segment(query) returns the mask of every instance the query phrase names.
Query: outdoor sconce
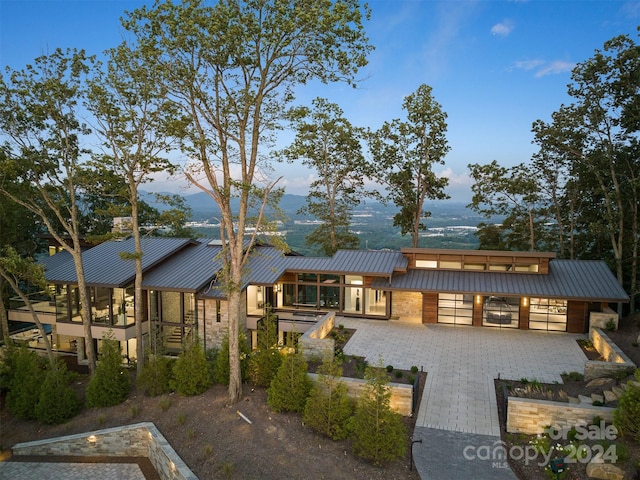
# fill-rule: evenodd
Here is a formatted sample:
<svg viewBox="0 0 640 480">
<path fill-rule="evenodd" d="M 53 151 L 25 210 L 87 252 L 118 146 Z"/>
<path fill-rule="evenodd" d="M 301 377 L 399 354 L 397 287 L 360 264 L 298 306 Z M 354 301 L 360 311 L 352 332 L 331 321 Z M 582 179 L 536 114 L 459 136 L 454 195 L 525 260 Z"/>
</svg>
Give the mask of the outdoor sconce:
<svg viewBox="0 0 640 480">
<path fill-rule="evenodd" d="M 475 297 L 475 301 L 477 305 L 480 305 L 482 302 L 482 296 L 480 295 L 476 295 Z"/>
<path fill-rule="evenodd" d="M 527 307 L 529 302 L 529 301 L 528 297 L 523 297 L 522 299 L 522 303 L 524 307 Z"/>
</svg>

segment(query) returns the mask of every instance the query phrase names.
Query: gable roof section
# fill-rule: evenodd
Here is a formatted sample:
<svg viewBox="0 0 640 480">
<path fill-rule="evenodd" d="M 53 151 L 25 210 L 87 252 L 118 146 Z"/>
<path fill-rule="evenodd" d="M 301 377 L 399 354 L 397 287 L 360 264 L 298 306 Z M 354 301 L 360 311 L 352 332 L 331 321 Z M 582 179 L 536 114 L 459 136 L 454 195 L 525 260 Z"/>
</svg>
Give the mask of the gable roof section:
<svg viewBox="0 0 640 480">
<path fill-rule="evenodd" d="M 517 274 L 511 273 L 421 269 L 411 270 L 404 274 L 394 274 L 390 283 L 380 279 L 374 280 L 372 288 L 415 291 L 439 293 L 472 293 L 502 296 L 528 296 L 574 300 L 613 302 L 629 302 L 629 297 L 617 281 L 604 261 L 566 260 L 552 260 L 549 264 L 549 275 L 533 274 Z"/>
<path fill-rule="evenodd" d="M 221 268 L 221 261 L 219 255 L 222 249 L 221 245 L 211 244 L 211 239 L 202 238 L 195 241 L 149 271 L 145 273 L 143 280 L 143 288 L 148 289 L 167 290 L 195 292 L 208 285 Z"/>
<path fill-rule="evenodd" d="M 132 282 L 135 276 L 135 263 L 131 260 L 123 260 L 119 257 L 121 252 L 134 253 L 135 249 L 133 237 L 120 241 L 111 241 L 103 243 L 83 252 L 83 263 L 87 286 L 97 286 L 117 288 L 123 288 Z M 151 268 L 193 242 L 192 240 L 183 238 L 145 237 L 141 239 L 144 254 L 142 260 L 143 272 Z M 73 260 L 70 255 L 67 261 L 54 266 L 45 272 L 47 281 L 53 283 L 60 283 L 77 284 L 77 278 Z"/>
</svg>

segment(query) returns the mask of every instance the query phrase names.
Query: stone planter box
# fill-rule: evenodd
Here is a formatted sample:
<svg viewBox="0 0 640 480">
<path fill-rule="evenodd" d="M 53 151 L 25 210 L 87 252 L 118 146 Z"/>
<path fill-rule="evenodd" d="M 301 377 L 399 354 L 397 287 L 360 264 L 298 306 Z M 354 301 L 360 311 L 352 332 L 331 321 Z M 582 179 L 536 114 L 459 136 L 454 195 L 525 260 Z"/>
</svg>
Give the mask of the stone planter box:
<svg viewBox="0 0 640 480">
<path fill-rule="evenodd" d="M 599 407 L 586 404 L 574 404 L 516 397 L 508 397 L 507 410 L 507 423 L 506 428 L 508 433 L 543 434 L 548 426 L 573 428 L 578 425 L 590 425 L 594 417 L 598 416 L 607 423 L 611 423 L 614 409 L 609 407 Z"/>
<path fill-rule="evenodd" d="M 589 360 L 585 363 L 584 376 L 586 381 L 601 377 L 614 376 L 622 372 L 631 373 L 636 369 L 636 365 L 624 353 L 606 334 L 601 328 L 594 327 L 590 329 L 589 336 L 595 348 L 606 361 Z"/>
<path fill-rule="evenodd" d="M 306 360 L 317 358 L 322 358 L 328 355 L 334 355 L 335 341 L 331 338 L 326 338 L 328 334 L 332 331 L 335 321 L 335 313 L 328 313 L 311 328 L 304 333 L 300 338 L 298 342 Z"/>
<path fill-rule="evenodd" d="M 390 404 L 392 409 L 404 416 L 410 416 L 412 412 L 413 389 L 412 385 L 393 383 L 388 384 L 392 392 Z M 366 385 L 366 380 L 347 377 L 341 377 L 340 380 L 344 382 L 347 387 L 349 397 L 356 400 L 364 389 Z M 313 373 L 307 374 L 316 382 L 318 375 Z"/>
<path fill-rule="evenodd" d="M 148 457 L 162 480 L 198 480 L 197 478 L 175 451 L 152 422 L 144 422 L 122 427 L 118 427 L 42 440 L 17 444 L 12 447 L 13 454 L 17 456 L 21 455 L 50 456 L 54 455 L 77 456 L 129 456 Z"/>
</svg>

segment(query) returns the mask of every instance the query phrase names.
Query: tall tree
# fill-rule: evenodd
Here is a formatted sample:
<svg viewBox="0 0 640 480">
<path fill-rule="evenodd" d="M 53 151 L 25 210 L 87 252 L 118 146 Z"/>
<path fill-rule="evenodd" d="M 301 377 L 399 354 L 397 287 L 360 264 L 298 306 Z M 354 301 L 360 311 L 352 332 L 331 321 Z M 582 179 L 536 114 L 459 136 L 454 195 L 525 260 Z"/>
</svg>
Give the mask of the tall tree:
<svg viewBox="0 0 640 480">
<path fill-rule="evenodd" d="M 538 243 L 537 239 L 541 224 L 538 217 L 546 211 L 540 204 L 536 180 L 532 177 L 529 167 L 523 164 L 508 168 L 500 166 L 495 160 L 487 165 L 469 164 L 471 178 L 475 181 L 472 187 L 473 195 L 469 208 L 489 218 L 493 216 L 505 216 L 501 229 L 502 245 L 508 249 L 536 251 Z M 488 248 L 485 244 L 480 248 Z"/>
<path fill-rule="evenodd" d="M 79 120 L 78 103 L 85 80 L 91 69 L 92 59 L 86 56 L 84 51 L 63 51 L 58 49 L 52 55 L 38 57 L 33 64 L 20 71 L 8 70 L 0 82 L 0 129 L 3 139 L 2 172 L 14 171 L 18 184 L 23 183 L 36 190 L 37 195 L 22 198 L 0 181 L 0 192 L 11 200 L 37 215 L 53 237 L 73 258 L 77 275 L 81 314 L 84 331 L 85 346 L 90 372 L 94 372 L 96 359 L 91 330 L 91 307 L 83 270 L 81 242 L 81 205 L 82 185 L 77 182 L 85 165 L 81 137 L 89 133 L 89 129 Z"/>
<path fill-rule="evenodd" d="M 405 98 L 402 107 L 406 112 L 406 120 L 395 119 L 390 122 L 385 122 L 381 128 L 369 134 L 369 148 L 372 157 L 376 180 L 388 188 L 389 198 L 401 209 L 394 217 L 394 225 L 399 226 L 403 235 L 410 233 L 414 249 L 418 246 L 420 232 L 426 230 L 426 226 L 422 219 L 430 217 L 430 212 L 424 211 L 425 200 L 445 199 L 450 197 L 443 190 L 448 184 L 448 178 L 438 178 L 433 170 L 434 165 L 443 163 L 449 148 L 446 138 L 447 125 L 446 120 L 447 116 L 433 96 L 431 86 L 421 84 L 415 92 Z"/>
<path fill-rule="evenodd" d="M 41 248 L 37 239 L 39 233 L 42 233 L 40 224 L 37 220 L 37 216 L 30 211 L 15 203 L 0 193 L 0 250 L 10 247 L 17 251 L 18 255 L 24 258 L 31 257 Z M 9 342 L 9 330 L 7 310 L 8 301 L 13 291 L 0 275 L 0 341 Z M 34 194 L 29 185 L 17 184 L 14 171 L 0 171 L 0 180 L 3 188 L 13 192 L 17 197 L 27 197 Z M 7 167 L 2 146 L 0 146 L 0 168 Z"/>
<path fill-rule="evenodd" d="M 366 55 L 371 49 L 362 27 L 363 11 L 357 0 L 310 0 L 303 2 L 288 0 L 222 0 L 210 6 L 199 0 L 195 0 L 176 5 L 169 1 L 155 3 L 152 8 L 143 7 L 127 14 L 122 25 L 135 36 L 139 50 L 149 63 L 156 65 L 168 95 L 191 121 L 181 132 L 183 152 L 194 161 L 186 173 L 189 180 L 213 199 L 221 210 L 221 234 L 224 246 L 225 284 L 229 308 L 229 354 L 230 366 L 229 403 L 235 403 L 241 398 L 242 390 L 239 351 L 239 328 L 242 324 L 241 295 L 243 272 L 254 241 L 264 219 L 264 207 L 276 183 L 265 178 L 265 158 L 261 155 L 280 125 L 286 107 L 292 99 L 294 87 L 316 80 L 324 82 L 343 80 L 352 82 L 359 68 L 366 64 Z M 245 232 L 251 208 L 257 197 L 259 206 L 254 221 L 255 231 L 246 238 Z M 237 212 L 232 211 L 232 198 L 239 199 Z"/>
<path fill-rule="evenodd" d="M 292 144 L 281 153 L 291 162 L 301 159 L 302 164 L 317 172 L 317 179 L 311 183 L 307 197 L 307 205 L 300 209 L 299 213 L 309 214 L 320 220 L 321 224 L 306 237 L 307 244 L 317 244 L 324 255 L 331 256 L 339 249 L 344 248 L 349 249 L 358 248 L 360 242 L 358 236 L 349 229 L 353 209 L 361 202 L 365 185 L 366 164 L 360 142 L 361 132 L 350 124 L 343 116 L 343 112 L 338 105 L 317 97 L 313 102 L 313 111 L 307 107 L 294 108 L 289 114 L 297 135 Z"/>
<path fill-rule="evenodd" d="M 537 122 L 533 127 L 541 151 L 557 151 L 566 157 L 573 190 L 582 201 L 576 220 L 578 242 L 582 242 L 583 250 L 610 259 L 618 280 L 634 299 L 638 294 L 638 251 L 640 244 L 639 216 L 640 212 L 640 161 L 638 137 L 640 118 L 637 107 L 640 103 L 640 47 L 627 36 L 619 36 L 605 42 L 603 50 L 597 50 L 593 57 L 577 65 L 572 72 L 572 82 L 568 87 L 568 93 L 574 100 L 572 104 L 562 107 L 553 115 L 551 123 Z"/>
<path fill-rule="evenodd" d="M 144 312 L 142 288 L 143 273 L 142 262 L 143 253 L 141 241 L 139 202 L 139 186 L 151 180 L 154 173 L 165 171 L 173 172 L 174 168 L 164 154 L 172 147 L 171 138 L 167 132 L 173 128 L 173 123 L 178 121 L 173 103 L 166 99 L 167 92 L 158 78 L 153 65 L 146 64 L 139 51 L 133 51 L 124 43 L 110 51 L 106 71 L 101 71 L 89 84 L 87 107 L 94 115 L 96 124 L 94 131 L 102 141 L 103 152 L 95 156 L 93 162 L 96 172 L 123 178 L 125 182 L 123 190 L 114 192 L 128 207 L 135 250 L 125 258 L 135 263 L 134 295 L 134 305 L 137 369 L 140 374 L 144 365 L 143 331 L 142 327 Z"/>
</svg>

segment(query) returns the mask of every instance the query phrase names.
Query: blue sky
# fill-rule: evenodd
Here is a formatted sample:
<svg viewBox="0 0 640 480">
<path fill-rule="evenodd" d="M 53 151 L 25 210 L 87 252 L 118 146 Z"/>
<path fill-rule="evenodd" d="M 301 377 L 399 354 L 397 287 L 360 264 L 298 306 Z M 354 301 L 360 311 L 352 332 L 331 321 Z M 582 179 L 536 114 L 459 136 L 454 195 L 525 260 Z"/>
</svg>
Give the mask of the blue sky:
<svg viewBox="0 0 640 480">
<path fill-rule="evenodd" d="M 311 85 L 297 92 L 297 103 L 308 104 L 317 95 L 339 104 L 353 125 L 377 128 L 385 121 L 400 117 L 403 98 L 424 82 L 432 87 L 434 96 L 448 115 L 448 140 L 451 148 L 443 166 L 438 166 L 435 171 L 450 178 L 449 192 L 453 200 L 468 202 L 471 194 L 467 167 L 468 163 L 488 163 L 495 159 L 505 166 L 529 160 L 536 149 L 532 142 L 531 125 L 537 119 L 548 120 L 553 112 L 571 99 L 565 94 L 572 66 L 591 57 L 609 38 L 626 33 L 637 41 L 637 27 L 640 23 L 640 1 L 608 0 L 570 0 L 488 1 L 373 0 L 369 2 L 373 14 L 365 28 L 375 49 L 360 76 L 364 79 L 356 90 L 344 85 Z M 146 2 L 127 0 L 52 0 L 46 1 L 0 0 L 0 64 L 16 69 L 21 68 L 38 56 L 59 47 L 82 47 L 90 53 L 98 53 L 122 41 L 124 32 L 118 20 L 125 10 L 131 10 Z M 287 172 L 283 181 L 288 193 L 305 194 L 313 173 L 295 165 L 282 169 Z M 167 182 L 159 178 L 155 189 L 175 191 L 182 181 Z"/>
</svg>

